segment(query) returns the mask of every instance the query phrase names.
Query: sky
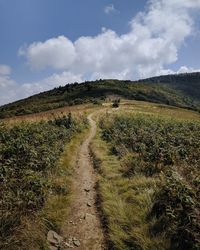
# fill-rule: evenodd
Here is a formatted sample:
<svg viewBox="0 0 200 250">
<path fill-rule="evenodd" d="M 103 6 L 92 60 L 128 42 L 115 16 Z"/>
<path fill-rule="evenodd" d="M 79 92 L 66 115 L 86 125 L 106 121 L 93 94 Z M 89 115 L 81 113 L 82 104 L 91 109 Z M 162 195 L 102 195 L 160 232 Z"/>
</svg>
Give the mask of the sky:
<svg viewBox="0 0 200 250">
<path fill-rule="evenodd" d="M 5 104 L 47 90 L 70 83 L 88 80 L 105 79 L 128 79 L 132 80 L 165 74 L 200 71 L 200 0 L 83 0 L 0 0 L 0 105 Z"/>
</svg>

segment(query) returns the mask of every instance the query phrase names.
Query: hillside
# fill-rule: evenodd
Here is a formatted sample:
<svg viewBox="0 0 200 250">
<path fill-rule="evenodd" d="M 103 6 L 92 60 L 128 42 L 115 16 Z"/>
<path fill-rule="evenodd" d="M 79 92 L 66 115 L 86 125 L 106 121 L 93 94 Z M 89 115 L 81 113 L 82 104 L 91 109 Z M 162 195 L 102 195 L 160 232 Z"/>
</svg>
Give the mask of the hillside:
<svg viewBox="0 0 200 250">
<path fill-rule="evenodd" d="M 67 85 L 63 87 L 57 87 L 52 90 L 41 93 L 22 100 L 11 103 L 0 107 L 0 118 L 4 118 L 9 117 L 27 114 L 36 113 L 61 107 L 91 102 L 96 103 L 104 99 L 109 95 L 119 95 L 125 98 L 130 99 L 146 101 L 165 104 L 173 106 L 182 107 L 195 110 L 199 110 L 200 104 L 200 73 L 195 73 L 191 74 L 171 75 L 158 77 L 137 81 L 130 81 L 108 80 L 88 81 L 80 84 L 76 83 Z"/>
<path fill-rule="evenodd" d="M 176 89 L 174 90 L 182 91 L 187 97 L 187 95 L 193 98 L 197 101 L 199 101 L 200 97 L 200 72 L 195 72 L 197 73 L 188 73 L 172 75 L 167 75 L 149 78 L 141 80 L 138 82 L 158 84 L 159 85 L 164 83 L 166 86 Z"/>
<path fill-rule="evenodd" d="M 15 118 L 7 119 L 0 123 L 0 153 L 1 189 L 0 202 L 3 215 L 0 221 L 0 249 L 11 250 L 64 249 L 68 248 L 87 249 L 116 249 L 121 250 L 138 249 L 145 250 L 158 249 L 163 250 L 178 249 L 197 249 L 200 241 L 198 213 L 199 209 L 198 196 L 200 144 L 200 114 L 190 110 L 142 101 L 121 100 L 119 107 L 115 108 L 108 102 L 98 105 L 77 105 L 72 108 L 66 107 L 43 113 Z"/>
</svg>

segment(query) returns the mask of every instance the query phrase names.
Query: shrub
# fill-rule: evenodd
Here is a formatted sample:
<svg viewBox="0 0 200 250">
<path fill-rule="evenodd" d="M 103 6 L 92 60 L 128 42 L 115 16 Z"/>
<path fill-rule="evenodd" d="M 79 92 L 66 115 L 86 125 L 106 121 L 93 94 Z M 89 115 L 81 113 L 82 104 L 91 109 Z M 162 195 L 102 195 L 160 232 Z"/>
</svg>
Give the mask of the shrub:
<svg viewBox="0 0 200 250">
<path fill-rule="evenodd" d="M 48 181 L 48 176 L 56 170 L 56 165 L 59 158 L 64 149 L 64 145 L 70 141 L 74 133 L 80 132 L 83 126 L 82 121 L 78 123 L 72 116 L 70 113 L 68 116 L 57 118 L 51 121 L 35 123 L 24 123 L 10 127 L 0 123 L 0 176 L 1 190 L 0 199 L 1 209 L 0 232 L 1 241 L 4 246 L 10 241 L 12 241 L 12 237 L 15 233 L 16 229 L 20 226 L 22 216 L 32 216 L 43 207 L 49 193 L 53 191 L 64 192 L 63 190 L 60 190 L 58 186 L 54 187 Z"/>
<path fill-rule="evenodd" d="M 135 209 L 137 197 L 143 197 L 144 195 L 152 192 L 152 188 L 150 185 L 146 191 L 141 187 L 147 180 L 157 181 L 157 191 L 155 189 L 152 197 L 147 207 L 143 207 L 146 211 L 146 216 L 143 215 L 139 224 L 144 226 L 151 235 L 152 245 L 155 239 L 161 238 L 170 242 L 170 249 L 178 250 L 183 249 L 199 249 L 200 241 L 199 233 L 200 229 L 199 216 L 199 204 L 198 200 L 199 194 L 199 188 L 200 144 L 200 123 L 197 121 L 188 121 L 163 118 L 151 115 L 135 115 L 113 115 L 105 116 L 100 120 L 99 124 L 102 130 L 102 138 L 112 145 L 110 149 L 111 153 L 117 155 L 121 163 L 121 167 L 120 171 L 122 175 L 119 179 L 123 190 L 128 193 L 126 185 L 126 180 L 130 185 L 138 180 L 138 186 L 133 188 L 130 193 L 129 201 L 133 201 L 132 207 L 130 204 L 130 209 Z M 127 230 L 125 236 L 129 237 L 133 233 Z M 141 244 L 137 249 L 155 249 L 153 248 L 144 248 Z M 133 237 L 132 244 L 138 240 Z M 120 185 L 117 189 L 117 193 L 119 193 Z M 140 239 L 145 240 L 145 235 Z M 169 249 L 167 246 L 163 249 Z"/>
<path fill-rule="evenodd" d="M 115 99 L 113 102 L 112 107 L 114 108 L 118 108 L 120 103 L 120 99 Z"/>
</svg>

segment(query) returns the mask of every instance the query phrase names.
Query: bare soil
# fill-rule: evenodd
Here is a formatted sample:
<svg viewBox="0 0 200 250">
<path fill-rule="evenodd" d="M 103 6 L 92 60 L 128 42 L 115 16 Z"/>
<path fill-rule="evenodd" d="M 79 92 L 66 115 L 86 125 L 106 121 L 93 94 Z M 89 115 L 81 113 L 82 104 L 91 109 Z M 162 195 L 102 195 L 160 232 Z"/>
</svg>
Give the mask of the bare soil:
<svg viewBox="0 0 200 250">
<path fill-rule="evenodd" d="M 89 151 L 89 145 L 96 133 L 96 124 L 92 117 L 92 113 L 88 117 L 89 122 L 91 127 L 87 137 L 84 141 L 80 146 L 77 162 L 77 166 L 75 172 L 73 187 L 73 193 L 74 195 L 71 207 L 71 213 L 69 217 L 69 221 L 66 222 L 62 230 L 62 236 L 66 238 L 66 242 L 73 242 L 73 239 L 80 241 L 80 246 L 73 246 L 77 249 L 90 250 L 100 250 L 105 249 L 103 230 L 101 224 L 99 215 L 97 210 L 96 203 L 96 192 L 95 188 L 96 182 L 96 177 Z"/>
</svg>

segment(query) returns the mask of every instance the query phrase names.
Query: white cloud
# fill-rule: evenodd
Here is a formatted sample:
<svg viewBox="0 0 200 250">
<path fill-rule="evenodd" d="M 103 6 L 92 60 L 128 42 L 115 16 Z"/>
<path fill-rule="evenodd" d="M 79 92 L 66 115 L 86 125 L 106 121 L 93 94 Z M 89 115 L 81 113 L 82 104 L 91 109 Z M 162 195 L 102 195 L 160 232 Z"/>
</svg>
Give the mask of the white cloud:
<svg viewBox="0 0 200 250">
<path fill-rule="evenodd" d="M 191 67 L 183 66 L 182 66 L 176 71 L 169 69 L 161 69 L 156 72 L 154 76 L 166 75 L 173 74 L 178 74 L 187 73 L 200 72 L 200 69 L 195 69 Z"/>
<path fill-rule="evenodd" d="M 63 71 L 61 74 L 54 74 L 40 81 L 32 83 L 26 83 L 21 85 L 21 90 L 25 92 L 26 94 L 26 96 L 28 96 L 41 92 L 52 89 L 52 88 L 60 86 L 64 86 L 64 85 L 76 82 L 81 82 L 83 81 L 80 75 L 73 75 L 72 73 Z"/>
<path fill-rule="evenodd" d="M 69 83 L 80 82 L 84 81 L 83 80 L 80 75 L 73 75 L 72 73 L 63 71 L 61 74 L 54 74 L 40 81 L 36 82 L 29 83 L 19 84 L 13 80 L 8 76 L 1 76 L 0 74 L 0 105 L 2 105 L 23 98 L 30 96 L 37 93 L 52 89 L 55 87 L 61 86 L 65 85 Z"/>
<path fill-rule="evenodd" d="M 200 8 L 200 0 L 150 0 L 148 6 L 147 12 L 142 12 L 132 19 L 130 23 L 130 32 L 119 36 L 115 31 L 103 28 L 100 34 L 96 36 L 80 37 L 74 42 L 63 36 L 50 39 L 44 42 L 40 42 L 34 43 L 25 48 L 21 49 L 20 53 L 24 55 L 27 59 L 32 68 L 42 69 L 46 67 L 51 67 L 55 69 L 60 69 L 71 72 L 73 74 L 78 74 L 85 78 L 93 79 L 96 77 L 107 78 L 129 78 L 133 79 L 141 77 L 146 77 L 154 75 L 160 72 L 165 71 L 165 67 L 177 61 L 179 49 L 187 37 L 192 34 L 194 30 L 193 19 L 193 11 Z M 114 9 L 114 5 L 109 5 L 108 11 Z"/>
<path fill-rule="evenodd" d="M 63 36 L 58 36 L 60 37 L 50 39 L 44 42 L 45 43 L 40 42 L 36 42 L 27 47 L 25 46 L 19 49 L 19 55 L 24 55 L 26 56 L 31 67 L 35 69 L 42 69 L 46 67 L 47 66 L 51 66 L 56 69 L 67 69 L 75 60 L 76 55 L 75 50 L 75 49 L 72 42 L 67 38 Z"/>
<path fill-rule="evenodd" d="M 10 101 L 8 100 L 14 100 L 12 99 L 16 96 L 15 89 L 15 84 L 16 84 L 14 80 L 10 78 L 11 68 L 7 65 L 1 64 L 0 67 L 0 105 L 6 103 Z"/>
<path fill-rule="evenodd" d="M 106 6 L 105 5 L 104 12 L 107 14 L 111 14 L 109 13 L 117 12 L 116 8 L 115 10 L 114 4 L 110 4 Z"/>
<path fill-rule="evenodd" d="M 185 66 L 181 66 L 180 69 L 175 73 L 179 73 L 177 74 L 182 73 L 189 73 L 196 72 L 200 72 L 200 69 L 196 69 L 189 67 Z"/>
<path fill-rule="evenodd" d="M 11 71 L 11 69 L 8 65 L 2 64 L 0 64 L 0 76 L 5 75 L 10 75 Z"/>
</svg>

